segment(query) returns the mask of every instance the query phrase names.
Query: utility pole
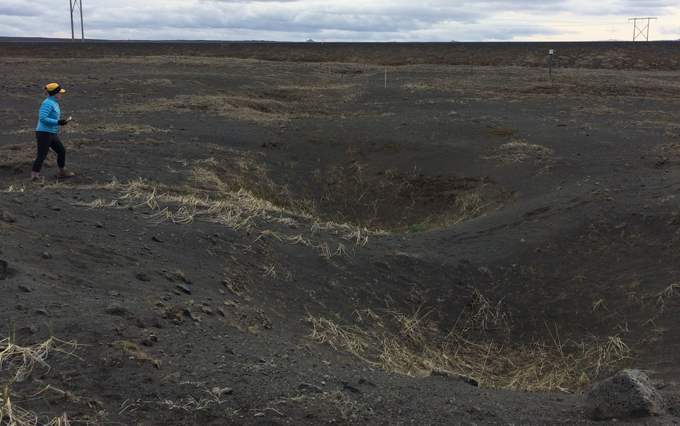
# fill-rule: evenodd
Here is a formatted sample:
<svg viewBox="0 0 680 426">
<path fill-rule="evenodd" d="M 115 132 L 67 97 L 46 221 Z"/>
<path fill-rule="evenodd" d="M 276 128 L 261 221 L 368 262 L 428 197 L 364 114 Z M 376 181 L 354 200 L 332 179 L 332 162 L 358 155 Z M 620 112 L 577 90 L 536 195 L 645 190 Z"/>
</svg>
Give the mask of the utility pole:
<svg viewBox="0 0 680 426">
<path fill-rule="evenodd" d="M 72 40 L 75 41 L 74 24 L 73 13 L 77 5 L 80 11 L 80 17 L 81 29 L 82 41 L 84 41 L 84 32 L 83 17 L 82 4 L 82 0 L 69 0 L 70 4 L 71 25 L 72 29 Z"/>
<path fill-rule="evenodd" d="M 649 38 L 649 34 L 650 22 L 652 20 L 656 20 L 656 17 L 647 17 L 645 18 L 629 18 L 629 22 L 633 21 L 634 25 L 633 42 L 639 37 L 644 37 L 647 42 Z M 638 25 L 637 22 L 639 19 L 642 23 Z M 646 25 L 643 23 L 646 22 Z"/>
</svg>

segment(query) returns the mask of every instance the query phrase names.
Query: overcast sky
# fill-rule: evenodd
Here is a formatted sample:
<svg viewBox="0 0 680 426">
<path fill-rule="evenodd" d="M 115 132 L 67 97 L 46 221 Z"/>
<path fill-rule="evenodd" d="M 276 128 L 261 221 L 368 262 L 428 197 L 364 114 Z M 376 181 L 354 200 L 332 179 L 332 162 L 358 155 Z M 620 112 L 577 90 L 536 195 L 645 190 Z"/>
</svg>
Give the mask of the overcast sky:
<svg viewBox="0 0 680 426">
<path fill-rule="evenodd" d="M 341 1 L 295 0 L 265 1 L 235 0 L 82 0 L 85 37 L 89 39 L 144 40 L 247 40 L 302 41 L 309 39 L 331 42 L 392 41 L 565 41 L 632 40 L 635 26 L 627 18 L 642 17 L 658 17 L 650 25 L 649 40 L 680 40 L 680 0 L 577 0 L 571 1 L 549 0 L 419 0 L 345 0 Z M 71 38 L 69 0 L 0 0 L 0 36 Z M 75 8 L 76 38 L 80 37 L 80 10 Z M 638 22 L 639 27 L 646 27 L 646 22 Z"/>
</svg>

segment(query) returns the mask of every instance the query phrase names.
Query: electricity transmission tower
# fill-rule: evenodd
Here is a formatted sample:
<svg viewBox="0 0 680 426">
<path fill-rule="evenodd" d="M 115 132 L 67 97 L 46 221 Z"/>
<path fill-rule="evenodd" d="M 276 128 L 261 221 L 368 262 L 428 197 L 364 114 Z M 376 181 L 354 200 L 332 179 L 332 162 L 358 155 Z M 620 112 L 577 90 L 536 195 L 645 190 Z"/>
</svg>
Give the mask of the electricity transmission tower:
<svg viewBox="0 0 680 426">
<path fill-rule="evenodd" d="M 80 11 L 80 17 L 81 29 L 82 41 L 84 41 L 84 34 L 83 17 L 82 4 L 82 0 L 69 0 L 70 4 L 71 23 L 72 31 L 72 40 L 75 41 L 74 24 L 73 13 L 77 5 Z"/>
<path fill-rule="evenodd" d="M 650 21 L 658 19 L 655 17 L 648 17 L 644 18 L 629 18 L 629 22 L 633 20 L 634 26 L 633 41 L 636 41 L 637 38 L 642 37 L 647 41 L 649 36 Z M 640 24 L 636 23 L 639 19 L 642 23 Z M 646 25 L 644 24 L 646 21 Z"/>
</svg>

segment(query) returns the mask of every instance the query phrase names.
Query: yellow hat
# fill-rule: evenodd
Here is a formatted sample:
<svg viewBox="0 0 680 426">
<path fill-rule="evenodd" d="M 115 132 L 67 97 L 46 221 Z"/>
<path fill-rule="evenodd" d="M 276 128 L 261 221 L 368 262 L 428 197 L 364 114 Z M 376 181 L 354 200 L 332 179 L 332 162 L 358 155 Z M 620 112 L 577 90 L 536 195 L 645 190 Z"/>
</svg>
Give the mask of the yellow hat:
<svg viewBox="0 0 680 426">
<path fill-rule="evenodd" d="M 52 96 L 58 93 L 62 93 L 66 91 L 65 90 L 61 88 L 59 84 L 57 83 L 50 83 L 45 86 L 45 91 L 46 89 L 50 96 Z"/>
</svg>

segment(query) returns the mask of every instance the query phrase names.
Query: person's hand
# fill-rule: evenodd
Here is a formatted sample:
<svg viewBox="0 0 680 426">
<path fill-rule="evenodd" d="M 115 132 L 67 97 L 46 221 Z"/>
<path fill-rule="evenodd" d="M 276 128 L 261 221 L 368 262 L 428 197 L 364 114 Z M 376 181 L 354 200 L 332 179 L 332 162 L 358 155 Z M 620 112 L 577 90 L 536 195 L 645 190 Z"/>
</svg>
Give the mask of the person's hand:
<svg viewBox="0 0 680 426">
<path fill-rule="evenodd" d="M 68 121 L 64 119 L 60 120 L 58 120 L 58 124 L 59 126 L 63 126 L 68 124 Z"/>
</svg>

